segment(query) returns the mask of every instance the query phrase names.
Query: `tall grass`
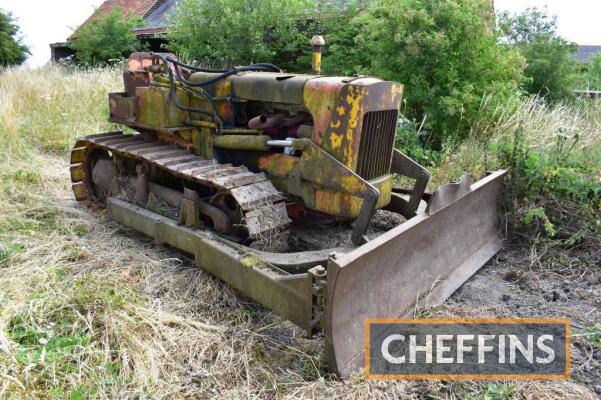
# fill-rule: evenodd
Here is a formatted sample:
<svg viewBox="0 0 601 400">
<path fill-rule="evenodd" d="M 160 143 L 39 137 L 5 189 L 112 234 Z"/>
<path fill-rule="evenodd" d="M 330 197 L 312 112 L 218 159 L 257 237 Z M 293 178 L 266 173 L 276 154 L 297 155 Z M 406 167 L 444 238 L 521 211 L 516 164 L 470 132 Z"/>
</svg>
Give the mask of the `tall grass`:
<svg viewBox="0 0 601 400">
<path fill-rule="evenodd" d="M 63 155 L 70 147 L 74 138 L 89 133 L 105 131 L 111 127 L 107 120 L 108 111 L 107 92 L 121 90 L 121 77 L 117 70 L 112 68 L 88 70 L 83 69 L 54 67 L 45 67 L 38 69 L 7 69 L 2 71 L 0 77 L 0 128 L 3 132 L 0 136 L 0 148 L 5 149 L 4 157 L 27 157 L 31 150 L 50 152 Z"/>
<path fill-rule="evenodd" d="M 298 329 L 259 306 L 243 298 L 175 252 L 160 247 L 108 220 L 102 210 L 86 210 L 72 200 L 68 174 L 68 150 L 76 136 L 114 129 L 107 122 L 107 92 L 121 89 L 120 72 L 114 69 L 78 70 L 49 67 L 38 70 L 11 69 L 0 72 L 0 399 L 253 398 L 466 398 L 471 394 L 480 399 L 490 393 L 490 387 L 476 382 L 368 382 L 359 374 L 344 383 L 327 374 L 323 364 L 321 338 L 306 339 Z M 515 398 L 536 398 L 536 393 L 556 398 L 585 398 L 587 390 L 575 384 L 521 383 L 507 389 Z M 446 161 L 449 171 L 458 171 L 460 162 L 471 154 L 462 147 Z"/>
<path fill-rule="evenodd" d="M 493 104 L 491 96 L 484 98 L 481 104 L 480 111 L 481 118 L 473 122 L 470 135 L 466 141 L 449 145 L 443 149 L 442 161 L 434 168 L 435 184 L 441 184 L 457 178 L 463 171 L 472 171 L 476 176 L 481 176 L 488 170 L 509 167 L 506 160 L 499 157 L 499 146 L 516 143 L 532 154 L 538 153 L 555 157 L 556 160 L 569 159 L 585 166 L 596 167 L 601 171 L 601 103 L 584 100 L 574 104 L 550 104 L 540 97 L 534 96 L 528 98 L 516 97 L 504 104 Z"/>
</svg>

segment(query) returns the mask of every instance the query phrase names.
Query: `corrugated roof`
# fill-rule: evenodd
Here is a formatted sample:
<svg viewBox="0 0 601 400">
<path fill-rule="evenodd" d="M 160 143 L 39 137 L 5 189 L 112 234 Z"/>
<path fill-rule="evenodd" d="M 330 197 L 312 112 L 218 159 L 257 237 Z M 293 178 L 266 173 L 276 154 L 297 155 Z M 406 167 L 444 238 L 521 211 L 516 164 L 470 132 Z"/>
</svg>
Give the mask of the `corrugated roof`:
<svg viewBox="0 0 601 400">
<path fill-rule="evenodd" d="M 157 0 L 154 4 L 147 12 L 144 16 L 145 25 L 135 30 L 136 34 L 159 33 L 164 32 L 166 27 L 169 22 L 169 19 L 175 11 L 176 5 L 182 0 Z"/>
<path fill-rule="evenodd" d="M 574 55 L 574 59 L 578 62 L 585 63 L 590 61 L 595 54 L 601 52 L 601 46 L 597 45 L 579 45 L 577 51 Z"/>
</svg>

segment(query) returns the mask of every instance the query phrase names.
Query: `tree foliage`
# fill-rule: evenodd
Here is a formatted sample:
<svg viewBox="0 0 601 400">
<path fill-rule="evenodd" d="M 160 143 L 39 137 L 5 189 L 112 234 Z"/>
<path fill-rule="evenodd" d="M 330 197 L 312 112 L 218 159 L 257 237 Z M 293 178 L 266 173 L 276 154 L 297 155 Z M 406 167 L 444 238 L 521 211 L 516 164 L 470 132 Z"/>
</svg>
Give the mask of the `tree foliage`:
<svg viewBox="0 0 601 400">
<path fill-rule="evenodd" d="M 524 71 L 526 78 L 522 87 L 529 93 L 540 95 L 554 101 L 568 99 L 573 97 L 573 89 L 576 77 L 576 64 L 572 56 L 577 49 L 576 45 L 565 40 L 557 34 L 557 22 L 556 17 L 551 16 L 544 10 L 531 8 L 519 14 L 500 13 L 498 17 L 499 28 L 508 43 L 514 45 L 526 59 L 527 65 Z"/>
<path fill-rule="evenodd" d="M 485 94 L 492 94 L 498 102 L 515 93 L 522 77 L 523 60 L 510 48 L 499 46 L 489 2 L 480 0 L 381 0 L 372 4 L 366 11 L 358 9 L 348 14 L 350 17 L 346 24 L 335 20 L 336 29 L 332 28 L 328 37 L 330 44 L 324 63 L 329 72 L 363 73 L 405 83 L 406 116 L 419 121 L 425 119 L 424 127 L 431 132 L 430 137 L 438 144 L 449 138 L 465 136 L 469 130 L 470 121 L 476 118 L 481 100 Z"/>
<path fill-rule="evenodd" d="M 11 14 L 0 9 L 0 66 L 9 66 L 22 64 L 30 53 L 28 47 L 22 43 L 19 33 L 19 28 L 15 22 Z"/>
<path fill-rule="evenodd" d="M 81 27 L 76 31 L 75 38 L 68 45 L 75 50 L 75 54 L 79 62 L 89 65 L 98 65 L 105 64 L 111 60 L 127 57 L 131 53 L 142 49 L 143 45 L 137 40 L 133 31 L 135 27 L 142 25 L 143 21 L 141 18 L 125 14 L 121 8 L 115 6 L 110 13 L 100 15 L 97 19 Z"/>
<path fill-rule="evenodd" d="M 312 21 L 299 17 L 307 14 L 313 7 L 313 2 L 309 0 L 184 0 L 177 8 L 173 22 L 168 34 L 170 42 L 170 49 L 177 51 L 183 58 L 214 66 L 226 66 L 246 64 L 254 62 L 274 62 L 285 68 L 297 66 L 295 58 L 310 51 L 309 42 L 313 30 Z"/>
</svg>

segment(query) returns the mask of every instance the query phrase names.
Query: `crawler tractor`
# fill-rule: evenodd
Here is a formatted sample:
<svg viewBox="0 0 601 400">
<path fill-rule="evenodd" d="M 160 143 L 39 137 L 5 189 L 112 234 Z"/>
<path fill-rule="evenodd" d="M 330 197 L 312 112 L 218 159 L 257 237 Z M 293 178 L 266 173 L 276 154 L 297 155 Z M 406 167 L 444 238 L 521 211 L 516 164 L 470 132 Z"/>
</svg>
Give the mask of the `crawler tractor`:
<svg viewBox="0 0 601 400">
<path fill-rule="evenodd" d="M 311 333 L 324 332 L 329 367 L 343 378 L 363 365 L 363 321 L 368 318 L 405 316 L 418 307 L 442 302 L 501 248 L 496 205 L 505 171 L 498 171 L 473 184 L 467 174 L 457 183 L 449 184 L 427 194 L 428 172 L 394 147 L 403 85 L 370 77 L 327 77 L 318 75 L 320 54 L 315 51 L 313 75 L 289 74 L 268 63 L 227 69 L 205 69 L 185 64 L 166 53 L 132 53 L 123 76 L 124 92 L 109 94 L 110 121 L 127 127 L 125 131 L 89 135 L 77 141 L 71 155 L 71 177 L 76 200 L 98 203 L 108 209 L 112 218 L 153 238 L 157 244 L 167 244 L 193 256 L 197 264 L 248 296 Z M 349 225 L 349 241 L 341 247 L 290 252 L 287 248 L 289 228 L 316 222 L 325 238 L 332 223 Z M 377 209 L 405 217 L 405 221 L 378 235 L 369 235 L 369 225 Z M 411 182 L 410 187 L 400 187 L 399 182 Z M 312 44 L 319 51 L 321 39 Z"/>
</svg>

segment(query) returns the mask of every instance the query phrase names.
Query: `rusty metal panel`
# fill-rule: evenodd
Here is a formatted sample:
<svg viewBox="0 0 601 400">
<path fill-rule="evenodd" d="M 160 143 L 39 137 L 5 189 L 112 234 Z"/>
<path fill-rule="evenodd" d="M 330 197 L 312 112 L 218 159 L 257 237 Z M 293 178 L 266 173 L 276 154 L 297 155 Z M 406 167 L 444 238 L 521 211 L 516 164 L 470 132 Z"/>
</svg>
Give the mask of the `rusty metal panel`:
<svg viewBox="0 0 601 400">
<path fill-rule="evenodd" d="M 185 118 L 188 114 L 175 107 L 169 97 L 169 90 L 164 87 L 136 87 L 136 94 L 138 110 L 136 122 L 143 125 L 162 128 L 179 127 L 183 125 Z M 180 104 L 185 106 L 189 106 L 189 97 L 186 92 L 178 90 L 175 95 Z"/>
<path fill-rule="evenodd" d="M 402 316 L 412 312 L 417 303 L 427 297 L 429 306 L 443 301 L 501 248 L 501 241 L 498 230 L 497 199 L 503 183 L 504 171 L 498 171 L 472 185 L 467 193 L 462 190 L 442 190 L 448 193 L 455 192 L 458 196 L 448 196 L 445 204 L 439 205 L 437 212 L 420 214 L 401 225 L 349 253 L 331 258 L 328 264 L 328 277 L 326 327 L 326 348 L 330 367 L 343 377 L 362 367 L 364 360 L 364 321 L 368 318 L 386 318 Z"/>
<path fill-rule="evenodd" d="M 306 273 L 290 274 L 270 264 L 256 255 L 249 248 L 245 251 L 223 239 L 209 233 L 180 226 L 175 221 L 118 199 L 110 197 L 107 202 L 111 217 L 121 223 L 155 239 L 156 243 L 165 243 L 195 256 L 196 263 L 247 296 L 268 307 L 278 314 L 300 326 L 308 332 L 312 330 L 311 282 Z"/>
<path fill-rule="evenodd" d="M 382 81 L 371 78 L 351 78 L 343 81 L 345 85 L 339 89 L 335 106 L 331 109 L 331 105 L 326 104 L 332 111 L 328 114 L 330 118 L 325 128 L 320 130 L 320 136 L 313 139 L 326 151 L 354 171 L 357 167 L 362 137 L 363 124 L 367 122 L 372 125 L 367 129 L 374 130 L 374 134 L 367 138 L 373 141 L 372 146 L 377 147 L 377 142 L 383 139 L 382 135 L 383 122 L 390 124 L 392 118 L 382 119 L 383 114 L 379 113 L 372 114 L 367 118 L 363 118 L 366 114 L 380 111 L 391 110 L 395 112 L 400 108 L 403 86 L 394 82 Z M 306 98 L 311 114 L 317 113 L 319 121 L 326 116 L 318 116 L 324 112 L 311 108 L 320 106 L 319 102 L 315 103 Z M 378 159 L 376 154 L 364 154 L 370 159 L 363 162 L 371 162 L 374 158 Z"/>
<path fill-rule="evenodd" d="M 135 121 L 137 114 L 137 97 L 129 97 L 127 93 L 109 93 L 109 101 L 110 119 L 119 122 L 131 122 Z"/>
<path fill-rule="evenodd" d="M 292 104 L 303 104 L 303 89 L 305 82 L 313 77 L 309 75 L 301 75 L 281 73 L 261 72 L 249 72 L 230 78 L 232 85 L 232 92 L 237 97 L 250 100 L 257 100 L 259 101 Z"/>
</svg>

